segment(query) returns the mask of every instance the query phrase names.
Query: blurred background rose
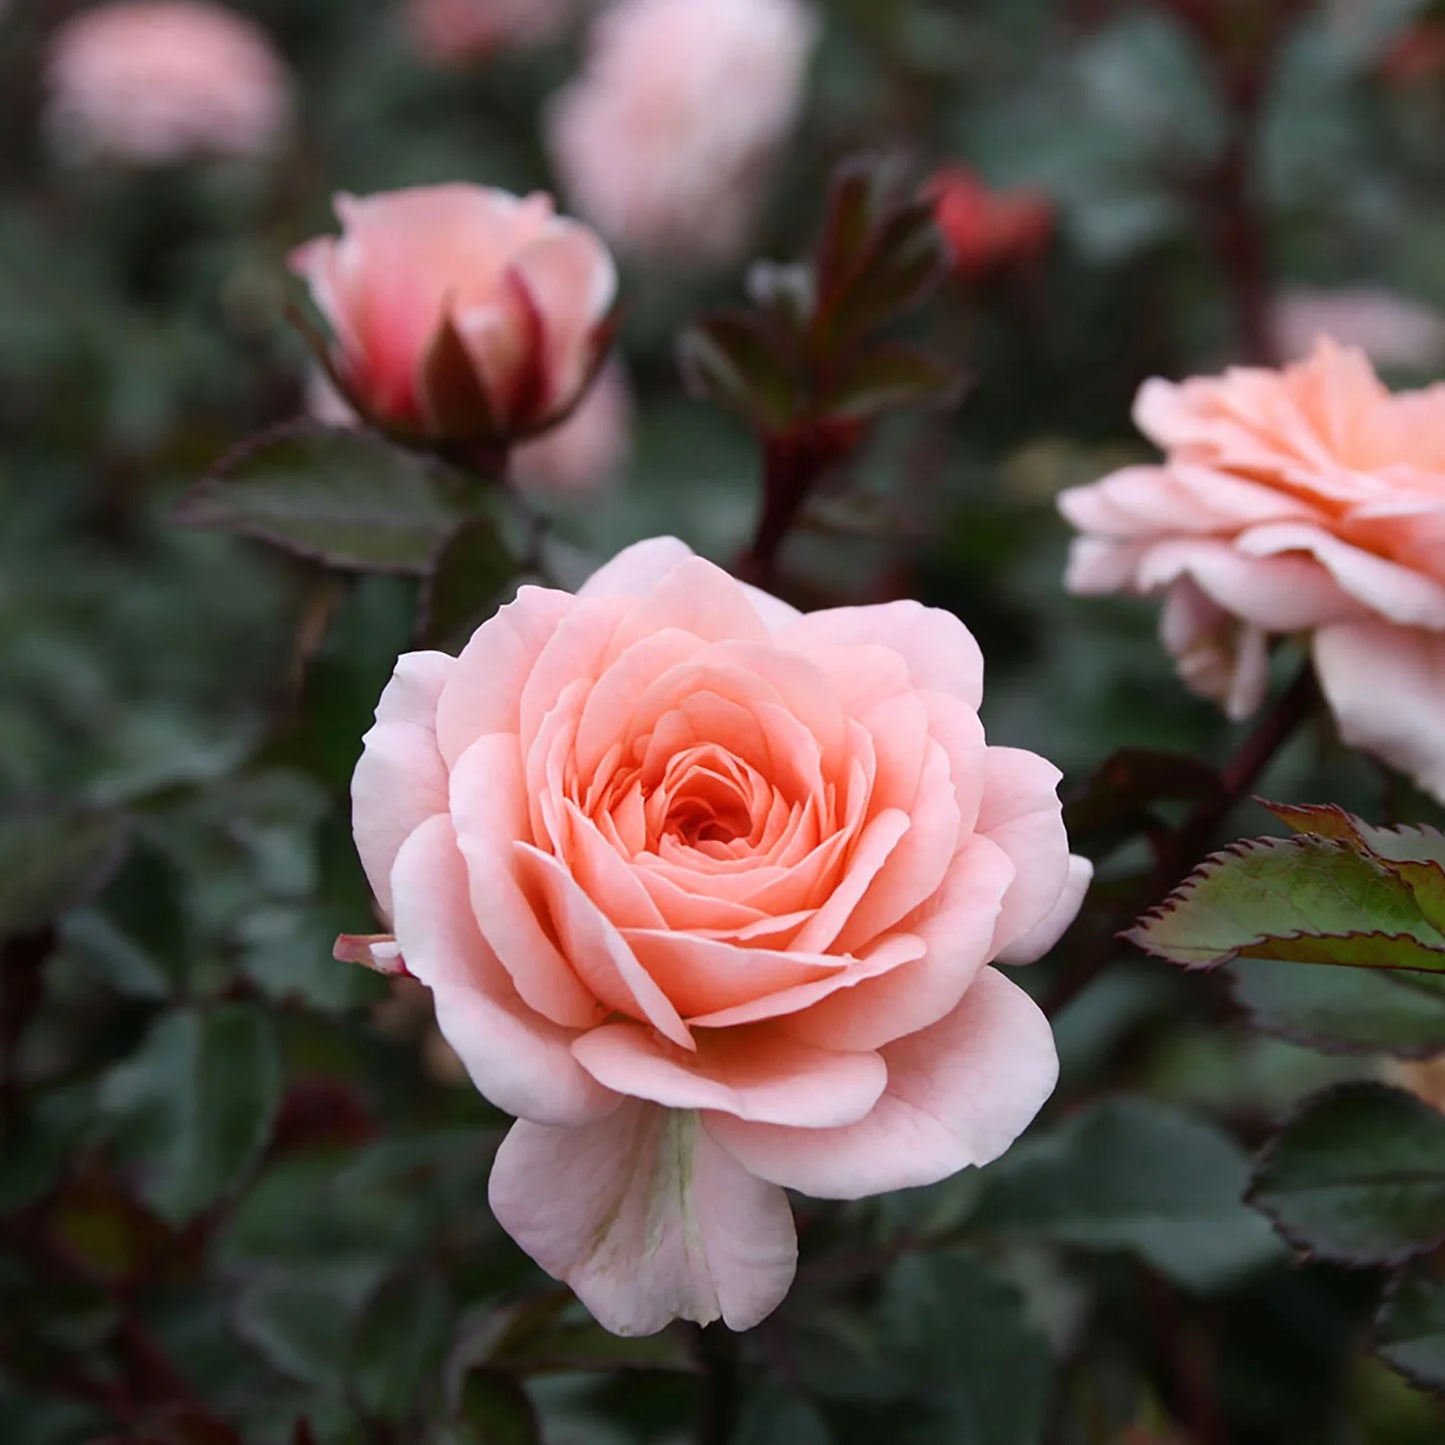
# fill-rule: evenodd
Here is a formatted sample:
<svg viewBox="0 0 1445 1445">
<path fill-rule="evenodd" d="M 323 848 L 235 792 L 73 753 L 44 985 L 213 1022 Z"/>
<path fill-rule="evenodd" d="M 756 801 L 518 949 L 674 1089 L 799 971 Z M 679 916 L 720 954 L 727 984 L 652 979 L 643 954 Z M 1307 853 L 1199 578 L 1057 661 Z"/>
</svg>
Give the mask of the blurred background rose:
<svg viewBox="0 0 1445 1445">
<path fill-rule="evenodd" d="M 204 157 L 246 158 L 273 147 L 287 126 L 291 110 L 291 81 L 266 32 L 241 13 L 199 0 L 120 0 L 114 4 L 80 12 L 54 36 L 46 68 L 48 125 L 58 150 L 72 159 L 103 157 L 139 165 L 156 165 Z"/>
<path fill-rule="evenodd" d="M 439 65 L 460 67 L 477 62 L 513 47 L 544 44 L 563 35 L 582 0 L 409 0 L 408 21 L 416 44 L 422 56 Z"/>
</svg>

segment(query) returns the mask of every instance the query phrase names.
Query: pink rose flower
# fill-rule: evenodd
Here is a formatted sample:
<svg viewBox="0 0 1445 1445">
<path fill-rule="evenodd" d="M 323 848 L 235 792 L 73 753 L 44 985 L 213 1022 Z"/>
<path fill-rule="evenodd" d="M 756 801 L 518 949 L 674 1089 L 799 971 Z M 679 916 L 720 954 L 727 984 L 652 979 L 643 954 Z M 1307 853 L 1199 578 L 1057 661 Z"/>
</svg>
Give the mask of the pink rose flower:
<svg viewBox="0 0 1445 1445">
<path fill-rule="evenodd" d="M 574 9 L 573 0 L 410 0 L 408 19 L 420 53 L 435 64 L 446 66 L 466 65 L 512 47 L 544 44 L 563 35 Z"/>
<path fill-rule="evenodd" d="M 1345 740 L 1399 768 L 1438 796 L 1445 797 L 1445 397 L 1445 386 L 1393 395 L 1379 382 L 1364 355 L 1325 340 L 1306 361 L 1278 370 L 1234 368 L 1220 377 L 1146 382 L 1136 402 L 1135 423 L 1167 453 L 1162 464 L 1125 467 L 1096 483 L 1062 493 L 1063 514 L 1084 534 L 1073 545 L 1066 584 L 1080 594 L 1124 590 L 1165 596 L 1163 638 L 1190 686 L 1223 704 L 1231 718 L 1244 718 L 1258 707 L 1268 686 L 1268 642 L 1274 634 L 1311 634 L 1315 670 Z"/>
<path fill-rule="evenodd" d="M 595 492 L 615 477 L 630 453 L 633 410 L 631 390 L 622 364 L 615 360 L 606 364 L 573 412 L 561 423 L 517 448 L 512 459 L 512 476 L 518 488 L 538 496 L 580 498 Z"/>
<path fill-rule="evenodd" d="M 223 7 L 194 0 L 138 0 L 82 11 L 55 32 L 47 62 L 46 124 L 60 151 L 73 158 L 107 157 L 134 164 L 163 164 L 199 157 L 241 158 L 268 150 L 286 128 L 291 114 L 290 84 L 282 64 L 265 33 L 248 19 Z"/>
<path fill-rule="evenodd" d="M 798 0 L 620 0 L 595 21 L 585 71 L 556 98 L 549 119 L 549 140 L 559 173 L 576 209 L 615 244 L 640 255 L 691 261 L 725 261 L 744 249 L 762 202 L 772 159 L 793 125 L 801 102 L 804 72 L 816 29 L 812 13 Z"/>
<path fill-rule="evenodd" d="M 555 214 L 550 197 L 539 193 L 523 199 L 501 191 L 462 183 L 335 199 L 343 235 L 314 239 L 293 253 L 292 268 L 305 278 L 333 333 L 333 368 L 354 409 L 383 430 L 441 440 L 512 440 L 550 426 L 572 408 L 603 357 L 609 337 L 607 321 L 616 292 L 616 273 L 608 251 L 588 228 Z"/>
<path fill-rule="evenodd" d="M 1360 287 L 1328 291 L 1300 287 L 1283 290 L 1271 308 L 1270 325 L 1275 354 L 1288 361 L 1307 357 L 1323 335 L 1343 346 L 1358 348 L 1379 368 L 1433 369 L 1445 355 L 1445 314 L 1430 306 L 1382 288 Z"/>
<path fill-rule="evenodd" d="M 676 1316 L 749 1328 L 780 1303 L 795 1269 L 795 1236 L 784 1188 L 841 1200 L 934 1181 L 1003 1153 L 1050 1095 L 1058 1069 L 1049 1024 L 1028 996 L 989 963 L 1029 961 L 1049 948 L 1078 909 L 1090 870 L 1069 854 L 1052 765 L 1031 753 L 987 744 L 978 716 L 983 666 L 975 640 L 954 616 L 909 602 L 802 614 L 695 557 L 676 540 L 656 539 L 625 550 L 574 594 L 530 587 L 477 631 L 459 658 L 432 652 L 404 655 L 381 701 L 352 785 L 357 850 L 396 939 L 340 941 L 340 955 L 395 958 L 433 991 L 439 1025 L 483 1094 L 518 1119 L 497 1154 L 489 1193 L 496 1219 L 551 1275 L 567 1281 L 602 1323 L 618 1333 L 653 1333 Z"/>
</svg>

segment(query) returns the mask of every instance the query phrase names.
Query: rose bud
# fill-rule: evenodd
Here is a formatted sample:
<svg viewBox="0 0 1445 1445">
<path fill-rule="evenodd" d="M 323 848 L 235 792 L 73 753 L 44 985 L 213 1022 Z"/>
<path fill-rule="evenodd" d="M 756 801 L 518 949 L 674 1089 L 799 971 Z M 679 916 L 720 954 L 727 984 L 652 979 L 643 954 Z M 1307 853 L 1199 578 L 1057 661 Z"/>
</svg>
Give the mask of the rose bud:
<svg viewBox="0 0 1445 1445">
<path fill-rule="evenodd" d="M 991 191 L 972 171 L 957 166 L 940 169 L 925 188 L 925 196 L 933 201 L 936 222 L 951 251 L 955 274 L 967 279 L 977 279 L 1009 263 L 1026 263 L 1038 260 L 1046 251 L 1054 229 L 1054 204 L 1046 194 L 1032 190 Z"/>
<path fill-rule="evenodd" d="M 356 412 L 379 429 L 411 441 L 505 445 L 543 430 L 562 419 L 579 400 L 605 356 L 612 329 L 608 318 L 616 291 L 616 273 L 610 254 L 590 229 L 555 213 L 549 195 L 518 197 L 499 190 L 458 183 L 335 200 L 343 234 L 309 241 L 292 255 L 291 268 L 305 279 L 332 332 L 332 343 L 323 358 L 336 385 Z"/>
</svg>

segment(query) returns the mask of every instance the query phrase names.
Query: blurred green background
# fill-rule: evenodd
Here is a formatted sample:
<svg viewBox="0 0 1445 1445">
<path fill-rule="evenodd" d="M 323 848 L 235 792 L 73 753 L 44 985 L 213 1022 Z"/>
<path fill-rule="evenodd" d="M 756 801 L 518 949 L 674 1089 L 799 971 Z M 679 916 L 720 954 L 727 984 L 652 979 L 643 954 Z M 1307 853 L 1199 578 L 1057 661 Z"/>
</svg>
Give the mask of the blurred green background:
<svg viewBox="0 0 1445 1445">
<path fill-rule="evenodd" d="M 288 248 L 330 227 L 329 195 L 464 178 L 520 191 L 555 188 L 539 126 L 542 104 L 577 68 L 585 23 L 556 42 L 441 70 L 418 55 L 398 0 L 258 0 L 239 6 L 268 31 L 296 79 L 298 122 L 275 156 L 252 162 L 145 169 L 64 161 L 41 125 L 47 39 L 77 5 L 11 0 L 0 24 L 0 920 L 6 924 L 0 1042 L 0 1439 L 11 1442 L 653 1442 L 695 1440 L 719 1380 L 732 1382 L 741 1445 L 844 1443 L 1425 1445 L 1445 1438 L 1438 1410 L 1359 1350 L 1380 1282 L 1367 1271 L 1297 1268 L 1239 1198 L 1246 1152 L 1307 1088 L 1377 1070 L 1371 1056 L 1329 1058 L 1246 1031 L 1225 987 L 1124 958 L 1059 1019 L 1064 1076 L 1039 1152 L 936 1188 L 850 1206 L 799 1206 L 804 1264 L 780 1317 L 735 1345 L 701 1345 L 683 1329 L 635 1343 L 608 1338 L 501 1235 L 485 1208 L 485 1171 L 505 1121 L 457 1077 L 420 999 L 330 959 L 333 935 L 372 927 L 368 895 L 351 847 L 346 789 L 378 693 L 411 634 L 415 584 L 400 578 L 340 579 L 242 540 L 174 525 L 183 492 L 241 438 L 303 411 L 308 360 L 280 317 Z M 815 234 L 831 165 L 858 149 L 901 149 L 919 172 L 961 163 L 994 187 L 1043 191 L 1055 209 L 1047 253 L 961 272 L 931 309 L 925 327 L 975 378 L 956 413 L 890 421 L 788 545 L 785 588 L 807 604 L 913 595 L 959 612 L 984 645 L 990 736 L 1054 758 L 1076 788 L 1116 748 L 1143 744 L 1223 758 L 1231 729 L 1176 682 L 1145 602 L 1070 600 L 1055 492 L 1149 453 L 1128 420 L 1140 381 L 1216 368 L 1289 343 L 1287 307 L 1360 287 L 1445 311 L 1445 7 L 1416 1 L 830 1 L 821 17 L 802 119 L 780 158 L 751 255 L 792 259 Z M 624 353 L 637 398 L 631 459 L 612 487 L 558 509 L 558 533 L 597 556 L 665 531 L 726 562 L 748 538 L 759 500 L 756 446 L 736 421 L 686 396 L 673 361 L 674 336 L 700 309 L 740 299 L 745 262 L 702 270 L 623 259 Z M 1426 808 L 1320 733 L 1300 739 L 1269 777 L 1267 792 L 1425 818 Z M 1416 317 L 1406 356 L 1376 315 L 1372 344 L 1391 381 L 1432 380 L 1445 354 L 1445 320 Z M 83 904 L 36 918 L 15 902 L 27 869 L 55 868 Z M 1242 214 L 1262 247 L 1263 309 L 1227 238 Z M 1138 863 L 1126 846 L 1104 861 L 1104 884 Z M 1259 109 L 1243 115 L 1240 77 L 1252 75 Z"/>
</svg>

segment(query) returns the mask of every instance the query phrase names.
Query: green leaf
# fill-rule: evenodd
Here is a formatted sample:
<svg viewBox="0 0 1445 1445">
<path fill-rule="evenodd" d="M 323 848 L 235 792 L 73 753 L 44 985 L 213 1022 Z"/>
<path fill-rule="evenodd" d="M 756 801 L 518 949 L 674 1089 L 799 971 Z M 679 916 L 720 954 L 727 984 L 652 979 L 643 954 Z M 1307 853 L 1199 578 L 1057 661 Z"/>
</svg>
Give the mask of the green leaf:
<svg viewBox="0 0 1445 1445">
<path fill-rule="evenodd" d="M 280 1372 L 314 1388 L 337 1384 L 345 1372 L 351 1335 L 350 1323 L 363 1279 L 293 1277 L 261 1277 L 250 1282 L 239 1299 L 235 1316 L 236 1332 Z"/>
<path fill-rule="evenodd" d="M 831 1445 L 833 1437 L 821 1412 L 804 1397 L 780 1385 L 770 1384 L 750 1395 L 742 1409 L 732 1440 L 732 1445 Z"/>
<path fill-rule="evenodd" d="M 1393 1280 L 1375 1321 L 1375 1352 L 1406 1379 L 1419 1387 L 1445 1396 L 1445 1282 L 1426 1262 L 1409 1266 Z"/>
<path fill-rule="evenodd" d="M 1148 953 L 1188 967 L 1209 967 L 1242 955 L 1298 962 L 1445 971 L 1445 938 L 1426 917 L 1411 886 L 1393 864 L 1344 842 L 1311 836 L 1245 841 L 1212 856 L 1160 906 L 1141 920 L 1125 935 Z"/>
<path fill-rule="evenodd" d="M 1347 1084 L 1312 1098 L 1272 1142 L 1257 1163 L 1248 1198 L 1271 1219 L 1282 1236 L 1298 1249 L 1341 1264 L 1396 1265 L 1445 1241 L 1445 1116 L 1411 1095 L 1376 1083 Z"/>
<path fill-rule="evenodd" d="M 451 1341 L 454 1320 L 453 1303 L 444 1281 L 431 1269 L 406 1269 L 383 1282 L 369 1300 L 356 1329 L 351 1348 L 350 1371 L 354 1392 L 371 1414 L 394 1420 L 416 1419 L 419 1407 L 436 1395 L 436 1381 Z"/>
<path fill-rule="evenodd" d="M 262 540 L 294 554 L 345 570 L 423 574 L 458 518 L 434 479 L 417 459 L 371 432 L 300 425 L 269 433 L 224 459 L 215 472 L 197 485 L 182 503 L 178 519 L 190 525 L 227 530 Z"/>
<path fill-rule="evenodd" d="M 542 1433 L 537 1413 L 525 1389 L 518 1380 L 500 1372 L 483 1368 L 475 1368 L 468 1372 L 462 1383 L 453 1423 L 444 1436 L 445 1445 L 540 1445 Z"/>
<path fill-rule="evenodd" d="M 1118 1098 L 1080 1111 L 1047 1135 L 1028 1139 L 984 1172 L 984 1195 L 972 1223 L 1015 1237 L 1038 1237 L 1091 1250 L 1130 1251 L 1179 1284 L 1202 1292 L 1222 1287 L 1278 1254 L 1278 1249 L 1263 1221 L 1242 1203 L 1250 1172 L 1247 1159 L 1234 1142 L 1213 1127 L 1180 1112 L 1142 1099 Z"/>
<path fill-rule="evenodd" d="M 768 430 L 784 428 L 794 417 L 802 403 L 798 382 L 782 359 L 782 350 L 763 319 L 739 312 L 718 312 L 704 318 L 683 333 L 677 343 L 677 362 L 690 393 L 733 411 L 755 426 Z"/>
<path fill-rule="evenodd" d="M 159 1017 L 135 1054 L 111 1071 L 103 1082 L 99 1104 L 121 1146 L 140 1171 L 142 1195 L 162 1217 L 175 1224 L 186 1222 L 241 1184 L 268 1140 L 282 1092 L 282 1061 L 271 1018 L 248 1004 L 232 1004 L 209 1010 L 181 1009 Z"/>
<path fill-rule="evenodd" d="M 933 1419 L 916 1437 L 920 1441 L 966 1441 L 973 1445 L 1033 1445 L 1040 1437 L 1047 1408 L 1051 1368 L 1047 1342 L 1025 1318 L 1022 1296 L 972 1257 L 947 1253 L 930 1256 L 906 1255 L 888 1275 L 879 1309 L 887 1350 L 908 1383 L 908 1399 L 926 1405 Z"/>
<path fill-rule="evenodd" d="M 427 646 L 440 646 L 452 642 L 464 642 L 480 622 L 496 608 L 498 598 L 516 574 L 516 564 L 491 517 L 474 517 L 465 523 L 447 539 L 434 561 L 430 576 L 422 588 L 419 630 Z"/>
<path fill-rule="evenodd" d="M 819 410 L 830 417 L 867 421 L 896 408 L 949 408 L 957 403 L 967 388 L 967 377 L 960 367 L 918 348 L 902 344 L 881 344 L 868 349 L 848 362 Z"/>
<path fill-rule="evenodd" d="M 94 1105 L 93 1088 L 88 1082 L 55 1088 L 30 1097 L 26 1108 L 0 1130 L 0 1214 L 16 1211 L 44 1196 L 55 1184 L 92 1121 Z"/>
<path fill-rule="evenodd" d="M 37 803 L 0 814 L 0 938 L 19 936 L 41 928 L 64 911 L 88 900 L 98 892 L 118 865 L 127 844 L 124 824 L 118 815 L 61 804 L 45 805 Z"/>
<path fill-rule="evenodd" d="M 1237 959 L 1226 968 L 1231 993 L 1256 1029 L 1327 1053 L 1388 1053 L 1401 1058 L 1422 1058 L 1445 1051 L 1445 974 L 1428 974 L 1410 971 L 1337 968 L 1299 969 L 1273 960 Z"/>
</svg>

